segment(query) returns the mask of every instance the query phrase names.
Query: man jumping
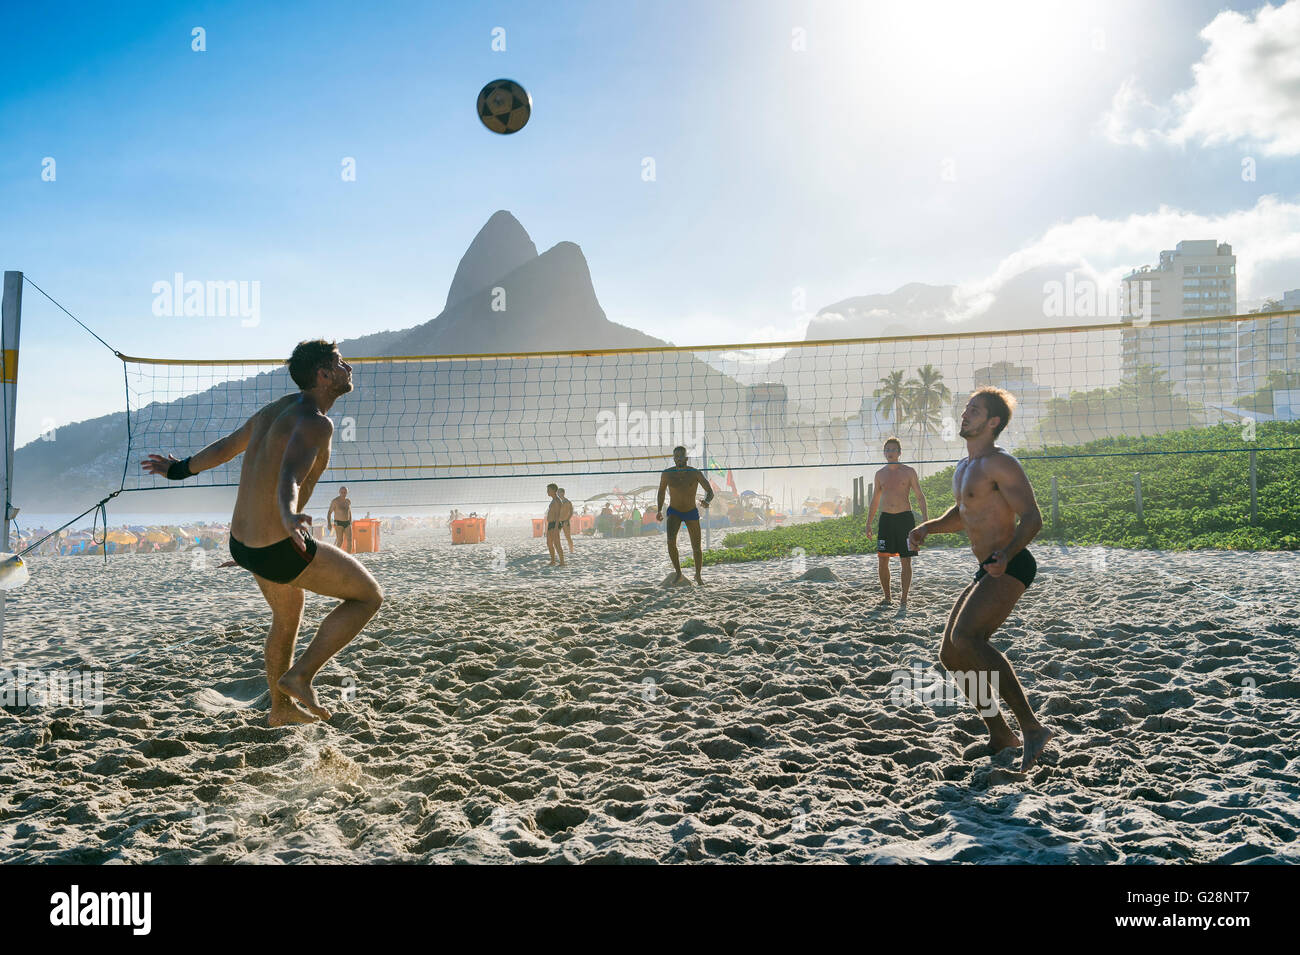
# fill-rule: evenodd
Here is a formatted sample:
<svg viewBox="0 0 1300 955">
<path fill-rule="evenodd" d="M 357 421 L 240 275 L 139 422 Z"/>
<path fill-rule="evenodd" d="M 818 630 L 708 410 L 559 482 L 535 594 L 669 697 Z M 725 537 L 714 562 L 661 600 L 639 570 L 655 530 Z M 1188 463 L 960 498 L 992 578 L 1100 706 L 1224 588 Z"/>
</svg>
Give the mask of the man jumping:
<svg viewBox="0 0 1300 955">
<path fill-rule="evenodd" d="M 877 534 L 878 573 L 883 592 L 883 605 L 891 602 L 889 558 L 895 556 L 900 557 L 901 571 L 900 613 L 905 609 L 912 579 L 912 559 L 918 552 L 908 546 L 908 535 L 915 525 L 915 520 L 911 507 L 911 494 L 915 493 L 924 521 L 928 519 L 927 504 L 915 469 L 900 463 L 901 444 L 895 436 L 886 440 L 883 450 L 888 464 L 876 472 L 873 493 L 866 524 L 867 532 L 871 531 L 876 512 L 880 509 L 880 519 Z"/>
<path fill-rule="evenodd" d="M 989 688 L 990 681 L 1014 714 L 1024 735 L 1021 771 L 1031 769 L 1055 732 L 1038 722 L 1008 659 L 988 642 L 1036 576 L 1036 562 L 1027 546 L 1042 527 L 1042 518 L 1026 474 L 1016 459 L 993 443 L 1010 421 L 1015 398 L 1001 389 L 985 386 L 972 394 L 961 418 L 960 436 L 967 440 L 968 457 L 957 464 L 954 475 L 954 505 L 941 517 L 918 525 L 908 537 L 909 548 L 918 549 L 928 534 L 966 530 L 978 564 L 974 579 L 957 599 L 946 625 L 939 655 L 942 665 L 959 681 L 989 728 L 991 752 L 1023 745 L 1000 712 Z"/>
<path fill-rule="evenodd" d="M 656 520 L 663 523 L 665 492 L 669 492 L 667 531 L 668 552 L 676 573 L 673 584 L 684 583 L 676 540 L 681 523 L 686 524 L 691 542 L 697 584 L 701 584 L 702 555 L 699 505 L 707 509 L 714 496 L 712 488 L 701 471 L 686 465 L 687 455 L 685 447 L 679 446 L 673 450 L 674 467 L 662 471 L 658 497 Z M 706 497 L 696 505 L 695 487 L 704 487 Z"/>
<path fill-rule="evenodd" d="M 146 472 L 178 480 L 221 465 L 244 453 L 230 536 L 230 550 L 235 563 L 251 572 L 272 611 L 272 623 L 265 647 L 265 663 L 271 702 L 270 726 L 329 719 L 331 714 L 320 702 L 311 681 L 328 660 L 351 641 L 381 607 L 383 592 L 361 562 L 333 545 L 311 538 L 311 517 L 304 513 L 308 500 L 329 459 L 333 425 L 327 413 L 337 398 L 352 390 L 351 369 L 332 343 L 318 340 L 299 343 L 288 362 L 289 374 L 301 390 L 266 405 L 235 431 L 184 460 L 152 454 L 141 465 Z M 306 590 L 342 600 L 320 623 L 316 635 L 297 663 L 291 666 Z"/>
</svg>

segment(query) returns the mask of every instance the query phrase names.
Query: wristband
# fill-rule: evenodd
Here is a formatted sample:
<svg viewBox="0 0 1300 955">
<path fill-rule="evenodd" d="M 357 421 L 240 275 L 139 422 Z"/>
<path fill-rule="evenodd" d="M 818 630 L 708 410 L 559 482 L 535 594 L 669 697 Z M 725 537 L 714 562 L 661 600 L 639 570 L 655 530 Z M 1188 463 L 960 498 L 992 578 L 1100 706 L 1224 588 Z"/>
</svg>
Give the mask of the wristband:
<svg viewBox="0 0 1300 955">
<path fill-rule="evenodd" d="M 190 469 L 189 463 L 192 458 L 188 457 L 179 461 L 172 462 L 169 466 L 166 476 L 168 480 L 182 480 L 194 476 L 195 472 Z"/>
</svg>

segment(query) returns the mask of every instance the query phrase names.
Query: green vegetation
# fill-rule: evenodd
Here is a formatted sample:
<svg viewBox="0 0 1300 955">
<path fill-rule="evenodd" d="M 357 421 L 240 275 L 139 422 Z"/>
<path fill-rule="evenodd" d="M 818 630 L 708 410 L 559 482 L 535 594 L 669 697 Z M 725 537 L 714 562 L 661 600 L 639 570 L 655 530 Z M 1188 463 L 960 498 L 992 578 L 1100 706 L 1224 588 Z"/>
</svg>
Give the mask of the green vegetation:
<svg viewBox="0 0 1300 955">
<path fill-rule="evenodd" d="M 1243 440 L 1242 427 L 1225 425 L 1146 437 L 1106 438 L 1080 446 L 1050 448 L 1022 459 L 1045 519 L 1040 538 L 1075 545 L 1162 549 L 1300 550 L 1300 422 L 1258 423 L 1254 441 Z M 875 552 L 875 535 L 865 533 L 865 514 L 778 529 L 727 534 L 723 549 L 705 553 L 706 564 L 789 557 L 795 546 L 809 554 L 832 555 Z M 952 467 L 922 480 L 931 517 L 938 516 L 953 504 Z M 1257 522 L 1250 522 L 1249 453 L 1250 448 L 1284 448 L 1257 452 Z M 927 546 L 965 546 L 966 536 L 962 534 L 929 536 Z M 1144 516 L 1137 518 L 1134 472 L 1140 473 Z M 1059 521 L 1053 527 L 1051 477 L 1057 478 Z M 1168 453 L 1229 448 L 1232 453 Z"/>
<path fill-rule="evenodd" d="M 1173 384 L 1162 369 L 1144 364 L 1123 377 L 1118 386 L 1071 393 L 1067 396 L 1050 398 L 1046 412 L 1032 436 L 1034 444 L 1044 446 L 1063 446 L 1083 436 L 1096 437 L 1153 434 L 1179 429 L 1193 429 L 1204 422 L 1192 402 L 1175 391 Z"/>
<path fill-rule="evenodd" d="M 1275 370 L 1268 373 L 1266 385 L 1251 395 L 1240 399 L 1236 402 L 1237 406 L 1254 413 L 1273 414 L 1274 408 L 1273 390 L 1289 390 L 1300 389 L 1300 372 L 1286 372 Z"/>
</svg>

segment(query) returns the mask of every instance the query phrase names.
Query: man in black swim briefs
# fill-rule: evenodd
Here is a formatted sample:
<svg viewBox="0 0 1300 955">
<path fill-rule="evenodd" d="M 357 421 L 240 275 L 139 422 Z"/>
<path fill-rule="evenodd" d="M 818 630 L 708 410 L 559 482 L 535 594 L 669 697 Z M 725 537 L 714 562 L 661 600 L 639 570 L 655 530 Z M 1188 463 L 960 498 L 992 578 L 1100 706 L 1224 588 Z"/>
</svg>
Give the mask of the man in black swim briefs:
<svg viewBox="0 0 1300 955">
<path fill-rule="evenodd" d="M 231 529 L 230 550 L 236 564 L 250 571 L 272 610 L 272 621 L 264 652 L 271 706 L 269 725 L 312 722 L 332 715 L 319 701 L 311 681 L 326 662 L 352 640 L 380 608 L 384 593 L 360 561 L 328 542 L 316 542 L 311 535 L 311 518 L 305 512 L 307 502 L 329 459 L 333 424 L 326 414 L 338 398 L 352 390 L 351 369 L 332 343 L 318 340 L 299 343 L 288 362 L 289 374 L 302 391 L 278 399 L 259 410 L 237 430 L 182 461 L 154 454 L 141 463 L 146 472 L 177 480 L 217 467 L 244 453 Z M 305 590 L 342 600 L 321 622 L 308 648 L 291 667 L 305 599 Z"/>
<path fill-rule="evenodd" d="M 1030 769 L 1055 733 L 1037 720 L 1008 659 L 988 642 L 1036 576 L 1036 562 L 1026 546 L 1042 528 L 1042 518 L 1027 476 L 1017 460 L 993 442 L 1010 421 L 1015 398 L 999 388 L 984 387 L 972 394 L 962 415 L 960 436 L 967 440 L 968 455 L 955 468 L 953 489 L 956 503 L 942 517 L 919 524 L 908 537 L 909 546 L 917 550 L 928 534 L 966 530 L 979 563 L 974 578 L 958 598 L 947 621 L 939 654 L 942 665 L 958 680 L 988 726 L 992 753 L 1023 744 L 1006 722 L 993 697 L 994 689 L 1012 710 L 1024 735 L 1021 770 Z"/>
<path fill-rule="evenodd" d="M 687 465 L 687 451 L 682 445 L 673 450 L 674 466 L 661 472 L 661 483 L 659 488 L 656 521 L 663 523 L 665 493 L 668 492 L 670 505 L 667 510 L 667 547 L 675 572 L 673 584 L 684 583 L 676 540 L 681 524 L 686 524 L 691 542 L 697 584 L 702 584 L 702 556 L 699 506 L 708 507 L 714 496 L 714 491 L 701 471 Z M 707 494 L 697 505 L 695 494 L 696 487 L 702 487 Z"/>
<path fill-rule="evenodd" d="M 546 539 L 550 566 L 558 565 L 565 566 L 564 553 L 560 535 L 562 531 L 563 499 L 560 494 L 558 484 L 552 483 L 547 485 L 546 490 L 550 500 L 545 517 L 546 521 Z"/>
<path fill-rule="evenodd" d="M 351 504 L 346 487 L 340 487 L 338 495 L 331 501 L 327 514 L 327 530 L 333 529 L 336 534 L 335 545 L 340 548 L 350 553 L 354 552 L 354 547 L 352 533 Z"/>
</svg>

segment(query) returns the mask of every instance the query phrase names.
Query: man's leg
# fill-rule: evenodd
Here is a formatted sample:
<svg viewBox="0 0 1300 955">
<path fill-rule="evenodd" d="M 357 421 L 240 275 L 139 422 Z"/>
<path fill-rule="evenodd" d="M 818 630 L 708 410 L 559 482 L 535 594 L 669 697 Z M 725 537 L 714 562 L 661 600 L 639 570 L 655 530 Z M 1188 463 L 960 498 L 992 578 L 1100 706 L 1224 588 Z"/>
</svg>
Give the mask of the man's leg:
<svg viewBox="0 0 1300 955">
<path fill-rule="evenodd" d="M 565 537 L 567 541 L 569 553 L 573 554 L 573 544 L 570 526 L 568 522 L 565 523 L 564 530 Z"/>
<path fill-rule="evenodd" d="M 941 649 L 941 661 L 948 670 L 964 674 L 968 698 L 973 690 L 978 698 L 971 700 L 988 726 L 994 751 L 1019 744 L 996 705 L 989 687 L 990 675 L 996 675 L 998 693 L 1012 710 L 1025 737 L 1022 770 L 1031 767 L 1052 733 L 1035 718 L 1012 666 L 1003 654 L 989 643 L 990 637 L 1005 620 L 1025 590 L 1024 584 L 1008 573 L 1000 577 L 985 576 L 974 586 L 952 625 L 946 655 Z"/>
<path fill-rule="evenodd" d="M 557 526 L 555 529 L 548 532 L 551 547 L 553 547 L 553 558 L 558 565 L 563 566 L 565 562 L 560 530 Z"/>
<path fill-rule="evenodd" d="M 264 648 L 264 656 L 271 706 L 268 722 L 272 726 L 316 722 L 316 717 L 306 714 L 296 706 L 291 698 L 276 685 L 291 664 L 305 599 L 304 590 L 292 585 L 276 583 L 254 575 L 256 581 L 272 611 L 272 623 Z"/>
<path fill-rule="evenodd" d="M 349 554 L 355 553 L 355 549 L 353 537 L 353 525 L 351 521 L 346 529 L 346 549 Z"/>
<path fill-rule="evenodd" d="M 352 556 L 326 543 L 319 543 L 311 564 L 291 583 L 295 587 L 325 596 L 339 598 L 342 602 L 323 619 L 314 638 L 300 658 L 278 681 L 277 686 L 322 719 L 329 719 L 332 714 L 319 703 L 312 682 L 314 677 L 330 658 L 350 642 L 380 608 L 384 593 L 365 567 Z"/>
<path fill-rule="evenodd" d="M 905 554 L 900 554 L 902 588 L 901 592 L 900 605 L 905 605 L 909 594 L 912 576 L 912 567 L 911 558 Z"/>
<path fill-rule="evenodd" d="M 695 570 L 695 578 L 697 583 L 702 583 L 701 571 L 702 567 L 701 528 L 699 520 L 686 522 L 691 543 Z"/>
<path fill-rule="evenodd" d="M 889 560 L 889 555 L 885 554 L 878 554 L 878 574 L 883 594 L 883 601 L 887 604 L 891 599 Z"/>
<path fill-rule="evenodd" d="M 677 544 L 677 535 L 682 522 L 680 518 L 674 514 L 668 514 L 667 519 L 667 544 L 669 556 L 674 568 L 676 576 L 674 583 L 683 580 L 680 566 L 680 562 Z"/>
</svg>

